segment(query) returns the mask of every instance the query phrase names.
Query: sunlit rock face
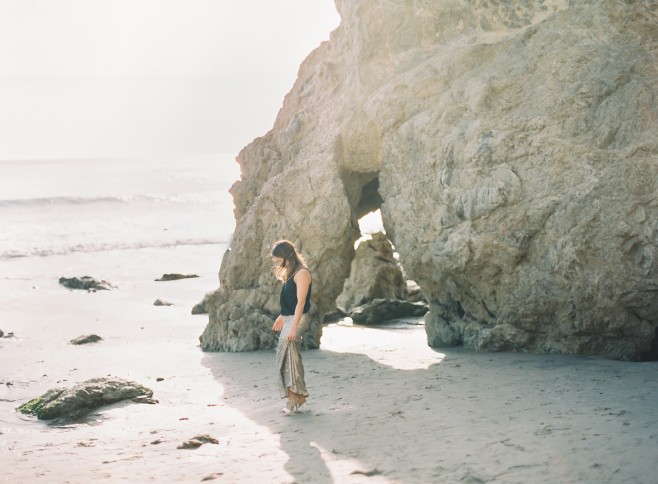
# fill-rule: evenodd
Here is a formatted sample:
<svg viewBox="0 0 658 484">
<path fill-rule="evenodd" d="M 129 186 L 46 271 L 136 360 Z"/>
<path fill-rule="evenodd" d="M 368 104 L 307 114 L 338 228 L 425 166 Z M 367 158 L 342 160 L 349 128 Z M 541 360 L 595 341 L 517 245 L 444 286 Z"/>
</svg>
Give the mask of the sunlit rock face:
<svg viewBox="0 0 658 484">
<path fill-rule="evenodd" d="M 269 133 L 248 145 L 238 156 L 243 178 L 232 188 L 237 224 L 234 238 L 220 270 L 221 288 L 209 302 L 210 323 L 200 339 L 204 349 L 236 351 L 272 347 L 271 319 L 278 314 L 278 287 L 271 272 L 269 249 L 275 240 L 288 237 L 299 245 L 313 272 L 313 322 L 305 334 L 306 347 L 320 344 L 322 315 L 332 310 L 348 274 L 360 216 L 381 207 L 383 223 L 409 277 L 419 283 L 431 306 L 425 322 L 430 346 L 462 345 L 479 350 L 505 350 L 592 354 L 634 360 L 657 357 L 658 289 L 658 0 L 508 1 L 429 0 L 380 2 L 337 0 L 343 23 L 302 63 L 297 80 Z"/>
</svg>

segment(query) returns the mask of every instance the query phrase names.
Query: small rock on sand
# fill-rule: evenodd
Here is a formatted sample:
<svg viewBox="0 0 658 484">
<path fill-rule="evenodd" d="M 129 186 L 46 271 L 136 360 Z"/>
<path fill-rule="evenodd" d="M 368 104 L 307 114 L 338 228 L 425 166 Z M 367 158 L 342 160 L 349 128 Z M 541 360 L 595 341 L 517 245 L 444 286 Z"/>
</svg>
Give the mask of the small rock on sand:
<svg viewBox="0 0 658 484">
<path fill-rule="evenodd" d="M 41 420 L 47 420 L 59 418 L 65 421 L 76 419 L 99 407 L 120 401 L 142 396 L 152 397 L 153 391 L 137 383 L 118 378 L 95 378 L 77 384 L 70 388 L 54 388 L 49 390 L 41 396 L 33 399 L 17 408 L 21 413 L 35 415 Z"/>
<path fill-rule="evenodd" d="M 102 340 L 103 339 L 99 336 L 95 334 L 90 334 L 92 335 L 83 335 L 76 338 L 70 341 L 71 344 L 76 345 L 80 345 L 90 343 L 94 343 Z"/>
<path fill-rule="evenodd" d="M 169 281 L 182 279 L 191 278 L 198 278 L 199 276 L 195 274 L 183 275 L 184 274 L 172 273 L 170 274 L 165 274 L 160 278 L 159 279 L 155 279 L 155 281 Z"/>
<path fill-rule="evenodd" d="M 173 303 L 168 302 L 160 299 L 156 299 L 155 303 L 154 301 L 154 306 L 173 306 Z"/>
<path fill-rule="evenodd" d="M 98 280 L 89 276 L 84 276 L 80 278 L 76 277 L 69 278 L 63 277 L 59 277 L 59 283 L 64 286 L 70 289 L 74 289 L 87 290 L 91 292 L 98 290 L 109 290 L 114 287 L 108 282 L 104 280 Z"/>
<path fill-rule="evenodd" d="M 213 473 L 201 479 L 202 483 L 204 481 L 208 481 L 216 479 L 219 477 L 220 477 L 224 474 L 220 472 L 216 473 Z"/>
<path fill-rule="evenodd" d="M 203 435 L 198 435 L 178 446 L 177 449 L 195 449 L 199 447 L 205 443 L 219 444 L 219 441 L 210 435 L 205 434 Z"/>
</svg>

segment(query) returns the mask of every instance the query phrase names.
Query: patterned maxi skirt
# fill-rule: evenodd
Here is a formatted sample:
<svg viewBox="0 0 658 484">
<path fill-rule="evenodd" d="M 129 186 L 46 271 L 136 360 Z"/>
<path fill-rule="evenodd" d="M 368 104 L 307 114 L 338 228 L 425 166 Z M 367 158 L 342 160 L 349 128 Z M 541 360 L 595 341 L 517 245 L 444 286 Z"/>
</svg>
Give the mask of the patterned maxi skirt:
<svg viewBox="0 0 658 484">
<path fill-rule="evenodd" d="M 308 396 L 304 378 L 304 369 L 300 350 L 301 344 L 301 340 L 299 336 L 293 341 L 288 341 L 288 334 L 291 330 L 294 318 L 293 316 L 284 316 L 284 324 L 279 339 L 276 356 L 276 361 L 278 373 L 278 385 L 282 399 L 288 397 L 288 388 L 293 392 L 301 395 Z M 304 327 L 301 321 L 299 326 Z M 298 334 L 302 332 L 298 328 Z"/>
</svg>

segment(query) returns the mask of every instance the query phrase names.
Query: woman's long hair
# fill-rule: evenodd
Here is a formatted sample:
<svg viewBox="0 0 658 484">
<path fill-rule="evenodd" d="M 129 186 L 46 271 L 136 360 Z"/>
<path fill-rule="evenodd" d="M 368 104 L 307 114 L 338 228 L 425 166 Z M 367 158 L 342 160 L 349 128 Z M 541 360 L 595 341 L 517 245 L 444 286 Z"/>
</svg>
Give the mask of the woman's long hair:
<svg viewBox="0 0 658 484">
<path fill-rule="evenodd" d="M 283 259 L 282 263 L 274 269 L 275 276 L 280 280 L 284 282 L 294 275 L 298 270 L 306 266 L 306 262 L 304 258 L 297 250 L 294 244 L 287 240 L 278 240 L 273 246 L 271 253 L 273 257 L 278 257 Z"/>
</svg>

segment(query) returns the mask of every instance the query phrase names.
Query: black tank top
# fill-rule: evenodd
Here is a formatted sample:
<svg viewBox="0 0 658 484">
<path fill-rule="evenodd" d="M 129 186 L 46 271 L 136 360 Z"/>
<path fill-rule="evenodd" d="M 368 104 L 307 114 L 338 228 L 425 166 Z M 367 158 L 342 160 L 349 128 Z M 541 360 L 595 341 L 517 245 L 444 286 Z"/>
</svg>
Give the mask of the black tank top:
<svg viewBox="0 0 658 484">
<path fill-rule="evenodd" d="M 297 297 L 297 286 L 294 280 L 294 275 L 283 284 L 280 297 L 281 310 L 281 314 L 285 316 L 289 316 L 293 315 L 298 302 Z M 304 314 L 310 310 L 310 302 L 312 286 L 312 282 L 310 283 L 303 311 Z"/>
</svg>

